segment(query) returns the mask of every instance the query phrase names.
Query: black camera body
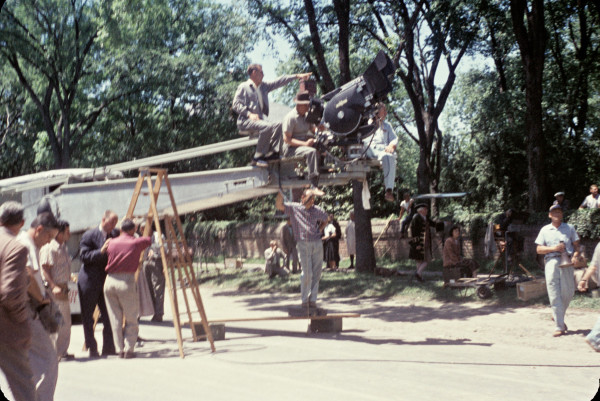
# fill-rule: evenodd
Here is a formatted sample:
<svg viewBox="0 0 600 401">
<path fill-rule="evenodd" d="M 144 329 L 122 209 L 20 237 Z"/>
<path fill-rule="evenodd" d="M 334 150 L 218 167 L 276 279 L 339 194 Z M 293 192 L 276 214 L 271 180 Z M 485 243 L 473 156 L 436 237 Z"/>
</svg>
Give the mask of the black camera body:
<svg viewBox="0 0 600 401">
<path fill-rule="evenodd" d="M 360 143 L 361 139 L 371 134 L 376 129 L 375 125 L 369 123 L 377 111 L 375 107 L 376 103 L 384 100 L 387 95 L 392 89 L 392 80 L 396 69 L 390 59 L 384 52 L 380 51 L 364 73 L 360 76 L 320 98 L 312 98 L 306 120 L 311 123 L 325 125 L 326 131 L 317 134 L 316 143 L 317 148 L 322 147 L 328 148 L 332 146 L 344 146 Z"/>
</svg>

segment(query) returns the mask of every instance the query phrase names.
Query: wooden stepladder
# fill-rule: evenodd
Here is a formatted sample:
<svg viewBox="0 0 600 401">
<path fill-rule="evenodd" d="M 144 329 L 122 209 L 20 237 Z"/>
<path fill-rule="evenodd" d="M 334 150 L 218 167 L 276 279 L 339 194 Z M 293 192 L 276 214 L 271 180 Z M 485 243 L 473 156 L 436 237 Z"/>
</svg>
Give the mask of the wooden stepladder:
<svg viewBox="0 0 600 401">
<path fill-rule="evenodd" d="M 159 241 L 164 274 L 173 314 L 173 321 L 176 332 L 180 355 L 184 359 L 183 343 L 176 282 L 179 282 L 186 309 L 186 311 L 194 342 L 204 337 L 209 341 L 212 352 L 215 352 L 213 337 L 206 316 L 197 281 L 193 270 L 192 257 L 186 241 L 169 180 L 166 169 L 140 168 L 138 178 L 126 216 L 133 219 L 135 208 L 144 185 L 147 184 L 150 206 L 145 218 L 146 222 L 143 235 L 148 236 L 152 234 L 152 222 L 154 222 Z M 157 200 L 163 182 L 165 185 L 169 196 L 173 215 L 167 214 L 159 216 L 157 206 Z M 198 311 L 205 334 L 199 335 L 193 322 L 193 314 Z M 163 233 L 159 223 L 162 217 L 165 224 L 165 233 Z M 196 311 L 191 310 L 191 301 L 196 303 Z M 191 292 L 191 299 L 187 292 Z"/>
</svg>

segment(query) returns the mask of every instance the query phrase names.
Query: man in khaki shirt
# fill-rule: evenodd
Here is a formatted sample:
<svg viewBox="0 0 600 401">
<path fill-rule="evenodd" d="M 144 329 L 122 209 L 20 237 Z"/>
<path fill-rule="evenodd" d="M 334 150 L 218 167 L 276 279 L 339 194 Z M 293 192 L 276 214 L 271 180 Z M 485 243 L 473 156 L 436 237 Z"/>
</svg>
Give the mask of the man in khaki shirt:
<svg viewBox="0 0 600 401">
<path fill-rule="evenodd" d="M 49 243 L 43 246 L 40 251 L 40 262 L 44 279 L 55 300 L 64 319 L 64 324 L 58 332 L 55 342 L 56 349 L 59 360 L 65 359 L 70 360 L 74 359 L 73 355 L 67 353 L 70 341 L 71 331 L 71 316 L 69 299 L 68 294 L 68 283 L 70 279 L 71 260 L 66 243 L 70 237 L 70 226 L 68 222 L 64 220 L 58 220 L 59 231 L 55 238 Z"/>
</svg>

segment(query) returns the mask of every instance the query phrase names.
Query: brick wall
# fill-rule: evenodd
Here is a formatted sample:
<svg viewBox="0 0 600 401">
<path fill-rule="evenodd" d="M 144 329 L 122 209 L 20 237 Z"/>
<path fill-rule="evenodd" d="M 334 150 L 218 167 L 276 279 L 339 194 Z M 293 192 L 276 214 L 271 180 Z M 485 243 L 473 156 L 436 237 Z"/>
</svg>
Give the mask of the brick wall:
<svg viewBox="0 0 600 401">
<path fill-rule="evenodd" d="M 217 244 L 208 252 L 215 255 L 222 255 L 223 248 L 227 257 L 239 257 L 246 258 L 263 257 L 271 239 L 279 240 L 281 227 L 286 223 L 283 222 L 277 225 L 265 224 L 249 224 L 238 227 L 234 234 L 228 239 L 223 239 L 220 244 Z M 400 221 L 391 221 L 387 229 L 380 237 L 381 232 L 385 229 L 386 220 L 373 220 L 372 224 L 373 238 L 375 242 L 379 238 L 375 247 L 376 257 L 380 258 L 385 256 L 393 260 L 408 259 L 409 246 L 408 239 L 400 239 Z M 536 246 L 534 242 L 541 226 L 514 225 L 515 229 L 523 239 L 523 254 L 525 258 L 535 257 L 535 250 Z M 485 252 L 484 235 L 474 242 L 463 232 L 463 252 L 466 257 L 481 259 L 485 258 Z M 434 240 L 432 250 L 435 259 L 442 259 L 442 242 L 446 237 L 442 238 L 442 232 L 434 234 Z M 590 260 L 597 241 L 583 239 L 582 243 L 585 247 L 586 257 Z M 340 244 L 340 253 L 342 258 L 347 257 L 345 238 Z M 347 221 L 339 221 L 344 236 Z M 494 254 L 497 249 L 493 248 Z"/>
</svg>

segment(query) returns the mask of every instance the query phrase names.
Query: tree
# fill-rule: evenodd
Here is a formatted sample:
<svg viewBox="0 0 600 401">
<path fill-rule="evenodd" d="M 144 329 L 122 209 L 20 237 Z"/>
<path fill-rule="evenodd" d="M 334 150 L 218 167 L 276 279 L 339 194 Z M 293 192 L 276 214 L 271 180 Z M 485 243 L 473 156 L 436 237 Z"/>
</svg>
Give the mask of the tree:
<svg viewBox="0 0 600 401">
<path fill-rule="evenodd" d="M 402 81 L 412 106 L 416 136 L 406 129 L 406 133 L 419 144 L 420 152 L 417 180 L 418 189 L 420 193 L 438 192 L 441 169 L 441 155 L 443 136 L 438 122 L 456 78 L 456 71 L 460 62 L 472 44 L 478 31 L 477 18 L 477 3 L 465 1 L 402 1 L 386 3 L 395 22 L 392 28 L 395 35 L 391 48 L 394 53 L 394 60 L 398 67 L 397 73 Z M 447 78 L 439 88 L 435 81 L 439 79 L 440 63 L 445 63 L 447 70 Z M 432 214 L 437 215 L 435 202 L 432 206 Z"/>
<path fill-rule="evenodd" d="M 529 201 L 528 206 L 530 210 L 544 210 L 544 199 L 547 191 L 544 176 L 544 159 L 545 155 L 543 125 L 542 96 L 544 63 L 547 37 L 545 25 L 544 0 L 511 0 L 510 7 L 514 33 L 518 44 L 525 74 L 525 100 L 526 104 L 525 125 L 526 134 L 528 139 L 527 146 Z"/>
<path fill-rule="evenodd" d="M 101 28 L 96 17 L 99 12 L 97 3 L 89 4 L 85 2 L 48 1 L 42 2 L 29 0 L 6 6 L 0 16 L 0 55 L 12 68 L 40 114 L 42 121 L 42 128 L 48 136 L 54 159 L 54 167 L 59 168 L 69 167 L 72 152 L 76 150 L 80 140 L 88 134 L 103 109 L 118 96 L 107 97 L 99 101 L 84 102 L 81 91 L 82 82 L 95 79 L 89 60 L 97 56 L 97 41 Z"/>
<path fill-rule="evenodd" d="M 0 59 L 12 68 L 41 117 L 38 130 L 46 134 L 51 148 L 54 167 L 67 167 L 82 162 L 96 165 L 120 159 L 153 154 L 196 144 L 200 135 L 209 143 L 222 138 L 223 132 L 212 133 L 215 128 L 228 127 L 227 135 L 235 135 L 228 107 L 245 58 L 243 50 L 250 39 L 250 27 L 234 8 L 197 0 L 153 1 L 148 0 L 93 2 L 77 0 L 26 1 L 5 6 L 0 15 Z M 202 127 L 202 131 L 190 135 L 190 130 Z"/>
</svg>

